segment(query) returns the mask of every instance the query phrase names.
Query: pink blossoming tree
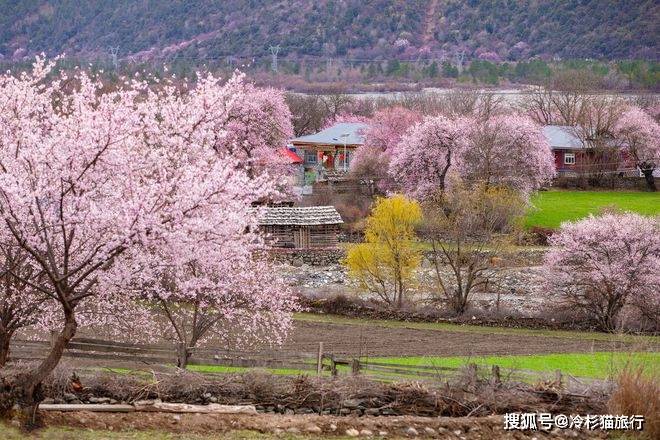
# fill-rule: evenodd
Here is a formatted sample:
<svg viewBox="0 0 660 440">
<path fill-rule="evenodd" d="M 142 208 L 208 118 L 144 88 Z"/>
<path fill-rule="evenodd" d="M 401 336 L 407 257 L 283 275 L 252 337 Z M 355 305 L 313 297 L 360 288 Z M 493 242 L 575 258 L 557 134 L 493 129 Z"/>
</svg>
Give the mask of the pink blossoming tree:
<svg viewBox="0 0 660 440">
<path fill-rule="evenodd" d="M 555 168 L 552 151 L 539 126 L 529 118 L 518 114 L 507 114 L 505 115 L 496 115 L 486 120 L 471 124 L 468 137 L 468 145 L 462 152 L 459 168 L 459 172 L 467 181 L 483 183 L 487 186 L 503 186 L 527 194 L 550 182 L 555 174 Z"/>
<path fill-rule="evenodd" d="M 608 214 L 598 217 L 590 217 L 581 221 L 564 223 L 558 233 L 552 236 L 550 243 L 553 247 L 546 256 L 545 263 L 549 285 L 560 292 L 567 305 L 585 312 L 595 321 L 601 330 L 611 331 L 617 328 L 617 319 L 622 309 L 629 305 L 641 307 L 646 312 L 649 307 L 657 309 L 660 302 L 660 226 L 657 219 L 644 217 L 637 214 L 627 213 L 622 215 Z"/>
<path fill-rule="evenodd" d="M 143 83 L 134 81 L 111 93 L 101 93 L 102 85 L 82 72 L 69 79 L 59 75 L 46 81 L 52 65 L 38 59 L 32 71 L 16 77 L 5 75 L 0 78 L 0 237 L 25 252 L 31 266 L 43 275 L 35 279 L 17 272 L 11 274 L 57 304 L 40 310 L 43 319 L 59 326 L 49 354 L 34 368 L 21 373 L 14 381 L 14 397 L 31 423 L 40 397 L 40 384 L 58 363 L 67 344 L 76 333 L 81 312 L 89 316 L 102 310 L 116 310 L 132 286 L 153 286 L 155 270 L 140 272 L 137 268 L 170 267 L 160 273 L 173 277 L 173 301 L 186 302 L 204 292 L 203 305 L 217 308 L 225 319 L 248 313 L 252 307 L 271 308 L 273 318 L 261 320 L 241 319 L 237 332 L 250 335 L 269 325 L 275 329 L 273 341 L 279 341 L 290 325 L 288 300 L 267 298 L 279 292 L 275 279 L 245 271 L 254 261 L 262 272 L 271 272 L 258 257 L 260 238 L 254 230 L 254 211 L 248 210 L 251 201 L 276 195 L 276 182 L 265 172 L 254 175 L 236 159 L 236 147 L 255 143 L 254 151 L 262 151 L 270 145 L 257 145 L 259 138 L 236 133 L 251 120 L 238 123 L 247 94 L 242 76 L 236 76 L 221 86 L 213 76 L 202 77 L 194 89 L 184 94 L 167 85 L 158 91 L 151 90 Z M 226 301 L 239 281 L 243 287 L 237 297 L 250 297 L 250 301 Z M 216 273 L 212 258 L 233 261 Z"/>
<path fill-rule="evenodd" d="M 358 148 L 352 161 L 350 171 L 353 176 L 370 182 L 377 181 L 381 189 L 386 189 L 392 186 L 387 180 L 390 160 L 393 152 L 409 128 L 419 122 L 422 117 L 420 113 L 398 106 L 378 110 L 368 122 L 369 128 L 364 131 L 365 142 L 363 146 Z"/>
<path fill-rule="evenodd" d="M 402 138 L 393 152 L 389 170 L 392 179 L 399 184 L 406 194 L 419 199 L 423 199 L 444 189 L 450 167 L 455 166 L 466 144 L 464 133 L 466 127 L 463 119 L 454 120 L 441 116 L 425 117 L 424 120 L 411 128 Z"/>
<path fill-rule="evenodd" d="M 657 190 L 655 183 L 654 174 L 657 164 L 660 160 L 660 125 L 655 119 L 645 112 L 637 107 L 630 107 L 621 115 L 614 125 L 613 134 L 630 157 L 634 160 L 635 164 L 645 177 L 649 190 L 653 191 Z"/>
</svg>

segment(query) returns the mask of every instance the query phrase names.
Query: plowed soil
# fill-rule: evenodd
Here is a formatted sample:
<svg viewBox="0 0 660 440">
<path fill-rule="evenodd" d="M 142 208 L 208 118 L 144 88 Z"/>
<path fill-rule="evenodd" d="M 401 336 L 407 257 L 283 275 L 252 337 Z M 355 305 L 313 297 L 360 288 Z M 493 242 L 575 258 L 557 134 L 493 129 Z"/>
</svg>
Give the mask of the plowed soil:
<svg viewBox="0 0 660 440">
<path fill-rule="evenodd" d="M 325 351 L 337 354 L 355 356 L 459 356 L 509 355 L 605 351 L 616 351 L 624 348 L 624 344 L 616 341 L 594 341 L 585 339 L 561 337 L 520 335 L 482 332 L 456 332 L 440 330 L 426 330 L 406 328 L 395 328 L 373 325 L 338 324 L 302 321 L 296 321 L 294 330 L 283 348 L 284 350 L 312 352 L 316 350 L 319 342 L 323 342 Z"/>
</svg>

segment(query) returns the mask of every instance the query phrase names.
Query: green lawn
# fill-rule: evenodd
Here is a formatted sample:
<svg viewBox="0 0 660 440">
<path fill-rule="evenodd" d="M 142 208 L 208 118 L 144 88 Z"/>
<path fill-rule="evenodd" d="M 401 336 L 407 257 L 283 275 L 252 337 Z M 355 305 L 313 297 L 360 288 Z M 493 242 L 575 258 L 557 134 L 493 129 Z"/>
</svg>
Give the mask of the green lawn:
<svg viewBox="0 0 660 440">
<path fill-rule="evenodd" d="M 625 353 L 617 352 L 596 352 L 594 353 L 571 353 L 532 355 L 493 356 L 477 357 L 394 357 L 364 359 L 368 361 L 389 364 L 394 364 L 410 366 L 420 366 L 458 368 L 469 363 L 487 366 L 497 365 L 504 369 L 515 370 L 528 370 L 542 372 L 552 372 L 559 369 L 563 373 L 578 377 L 584 377 L 606 379 L 614 376 L 628 364 L 633 365 L 643 365 L 646 371 L 655 374 L 660 374 L 660 353 L 650 352 Z"/>
<path fill-rule="evenodd" d="M 532 199 L 533 208 L 527 216 L 526 221 L 526 227 L 539 226 L 553 228 L 558 228 L 562 222 L 584 218 L 591 213 L 596 214 L 605 206 L 617 206 L 620 210 L 637 212 L 646 215 L 660 215 L 660 192 L 653 193 L 649 192 L 597 191 L 558 191 L 545 191 L 537 193 Z"/>
</svg>

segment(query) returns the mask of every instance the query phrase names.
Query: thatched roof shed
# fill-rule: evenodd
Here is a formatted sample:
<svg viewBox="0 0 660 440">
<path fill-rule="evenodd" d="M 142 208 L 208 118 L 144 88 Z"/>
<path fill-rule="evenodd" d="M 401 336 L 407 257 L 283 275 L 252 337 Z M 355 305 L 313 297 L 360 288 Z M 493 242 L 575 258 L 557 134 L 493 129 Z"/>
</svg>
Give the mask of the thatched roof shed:
<svg viewBox="0 0 660 440">
<path fill-rule="evenodd" d="M 343 222 L 341 216 L 333 206 L 315 206 L 313 207 L 266 207 L 262 210 L 258 221 L 259 225 L 268 235 L 273 247 L 310 249 L 336 247 L 338 240 L 339 227 Z"/>
</svg>

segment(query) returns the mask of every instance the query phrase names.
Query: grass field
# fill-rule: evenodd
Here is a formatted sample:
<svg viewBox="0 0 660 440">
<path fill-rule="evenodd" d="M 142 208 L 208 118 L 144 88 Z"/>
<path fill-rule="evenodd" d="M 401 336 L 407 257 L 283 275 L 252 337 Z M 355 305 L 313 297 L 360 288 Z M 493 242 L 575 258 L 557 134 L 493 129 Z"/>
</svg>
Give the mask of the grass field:
<svg viewBox="0 0 660 440">
<path fill-rule="evenodd" d="M 458 368 L 470 363 L 486 366 L 497 365 L 506 370 L 528 370 L 542 372 L 551 372 L 559 369 L 563 373 L 578 377 L 605 379 L 613 377 L 627 365 L 635 366 L 643 365 L 648 373 L 660 374 L 660 353 L 641 353 L 597 352 L 595 353 L 566 353 L 535 355 L 468 357 L 402 357 L 372 358 L 367 361 L 389 364 L 407 365 L 413 367 L 417 366 Z"/>
<path fill-rule="evenodd" d="M 558 228 L 563 221 L 577 220 L 585 217 L 591 213 L 596 214 L 604 207 L 615 206 L 624 211 L 631 211 L 646 215 L 660 215 L 660 192 L 653 193 L 647 192 L 591 191 L 544 191 L 536 194 L 532 199 L 533 208 L 527 216 L 526 221 L 526 227 L 539 226 L 553 228 Z"/>
</svg>

